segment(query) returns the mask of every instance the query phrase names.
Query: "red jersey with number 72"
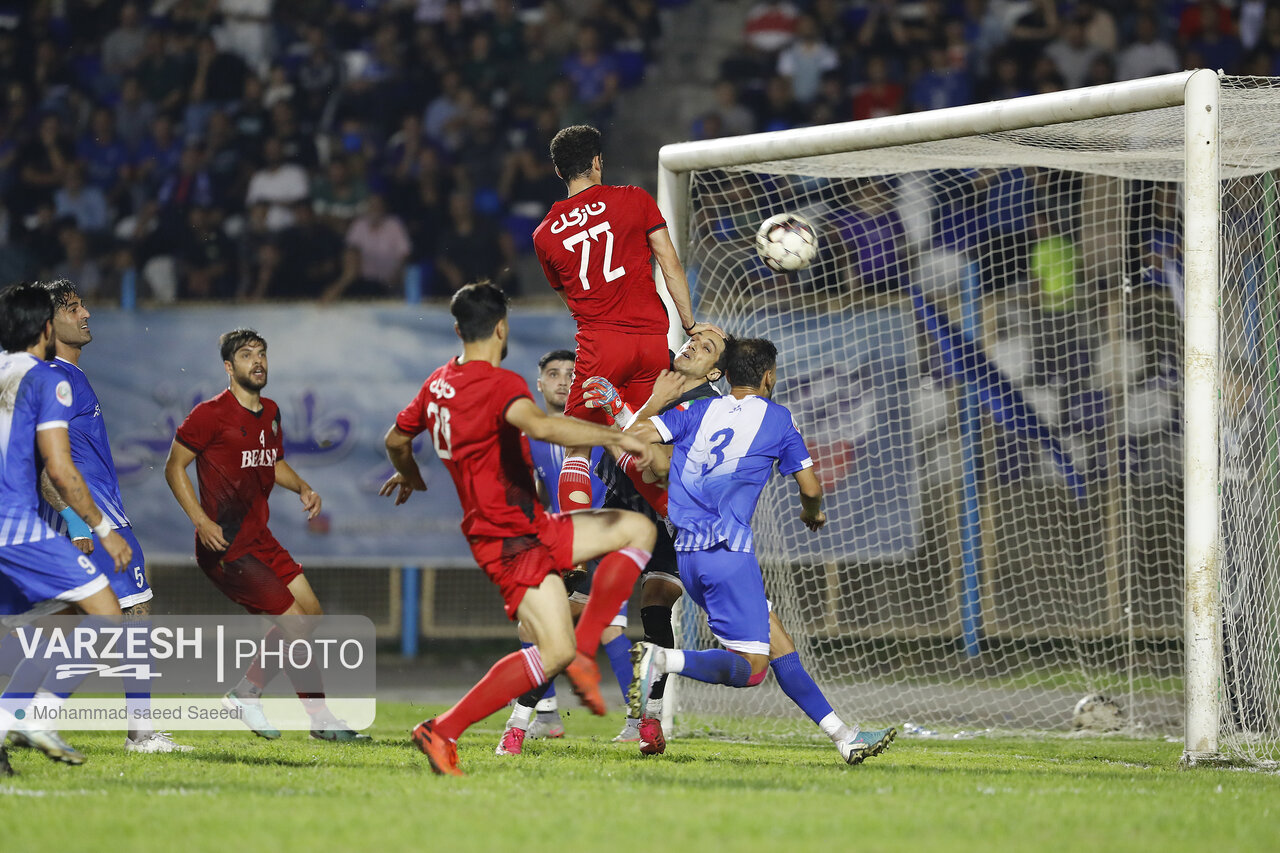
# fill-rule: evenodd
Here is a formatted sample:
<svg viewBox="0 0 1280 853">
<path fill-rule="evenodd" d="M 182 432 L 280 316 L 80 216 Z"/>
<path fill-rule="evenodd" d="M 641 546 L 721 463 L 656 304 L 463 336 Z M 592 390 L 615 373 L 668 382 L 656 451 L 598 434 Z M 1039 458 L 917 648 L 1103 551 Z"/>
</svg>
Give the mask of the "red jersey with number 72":
<svg viewBox="0 0 1280 853">
<path fill-rule="evenodd" d="M 552 288 L 563 293 L 579 329 L 608 329 L 634 334 L 665 334 L 670 326 L 665 307 L 655 288 L 648 234 L 667 226 L 653 198 L 640 187 L 596 185 L 555 203 L 533 234 L 534 249 Z"/>
<path fill-rule="evenodd" d="M 510 405 L 523 398 L 532 399 L 526 381 L 518 374 L 482 361 L 459 363 L 456 357 L 430 375 L 412 402 L 396 417 L 396 428 L 411 437 L 428 431 L 437 454 L 452 477 L 464 512 L 461 528 L 464 535 L 505 538 L 536 534 L 536 521 L 545 511 L 537 500 L 528 448 L 521 431 L 506 421 L 505 415 Z"/>
</svg>

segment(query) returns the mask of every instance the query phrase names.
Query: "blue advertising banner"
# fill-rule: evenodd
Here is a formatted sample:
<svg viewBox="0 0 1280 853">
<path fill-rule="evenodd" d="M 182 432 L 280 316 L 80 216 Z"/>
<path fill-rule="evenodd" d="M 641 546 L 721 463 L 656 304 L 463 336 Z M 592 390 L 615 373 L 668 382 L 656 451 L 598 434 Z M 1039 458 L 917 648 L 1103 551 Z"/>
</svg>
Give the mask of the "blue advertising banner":
<svg viewBox="0 0 1280 853">
<path fill-rule="evenodd" d="M 163 466 L 176 429 L 194 405 L 228 387 L 218 348 L 219 334 L 242 325 L 255 328 L 268 342 L 269 382 L 263 393 L 280 404 L 286 459 L 323 497 L 323 515 L 308 523 L 295 494 L 278 488 L 271 498 L 272 531 L 303 565 L 382 566 L 406 564 L 433 567 L 474 565 L 459 528 L 461 512 L 452 482 L 429 445 L 414 444 L 429 488 L 398 508 L 376 491 L 392 471 L 383 451 L 383 436 L 432 370 L 461 351 L 449 313 L 441 307 L 412 305 L 343 305 L 323 308 L 297 305 L 250 306 L 123 311 L 96 309 L 90 322 L 94 337 L 80 362 L 99 396 L 120 475 L 126 509 L 150 562 L 193 562 L 194 530 L 165 483 Z M 551 349 L 573 348 L 574 324 L 565 309 L 513 310 L 510 349 L 505 366 L 526 376 L 534 396 L 538 357 Z"/>
</svg>

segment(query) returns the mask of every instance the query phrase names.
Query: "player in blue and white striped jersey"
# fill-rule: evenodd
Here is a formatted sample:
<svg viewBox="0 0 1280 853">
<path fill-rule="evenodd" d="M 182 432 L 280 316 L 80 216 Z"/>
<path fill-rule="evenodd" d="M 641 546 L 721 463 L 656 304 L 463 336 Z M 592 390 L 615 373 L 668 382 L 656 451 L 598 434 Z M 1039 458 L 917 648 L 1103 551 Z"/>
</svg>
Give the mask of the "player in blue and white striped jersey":
<svg viewBox="0 0 1280 853">
<path fill-rule="evenodd" d="M 668 516 L 677 529 L 675 545 L 680 576 L 691 599 L 706 612 L 711 631 L 724 648 L 703 651 L 667 649 L 646 642 L 635 646 L 636 678 L 629 696 L 630 712 L 638 716 L 648 699 L 651 685 L 660 675 L 675 673 L 708 683 L 747 688 L 761 683 L 771 665 L 783 690 L 831 738 L 847 763 L 854 764 L 883 751 L 896 734 L 894 728 L 863 732 L 842 722 L 793 653 L 778 655 L 781 643 L 792 646 L 780 624 L 773 624 L 754 545 L 751 523 L 758 500 L 776 465 L 781 475 L 794 477 L 801 493 L 801 521 L 813 532 L 825 525 L 821 485 L 813 470 L 813 463 L 789 409 L 770 400 L 777 381 L 776 347 L 764 338 L 728 341 L 723 359 L 731 391 L 723 397 L 695 401 L 683 410 L 672 410 L 635 426 L 642 438 L 674 445 L 668 475 Z"/>
<path fill-rule="evenodd" d="M 53 326 L 56 358 L 50 363 L 67 378 L 73 400 L 68 413 L 68 431 L 71 454 L 93 498 L 115 532 L 129 544 L 133 556 L 124 571 L 112 571 L 109 556 L 95 544 L 94 534 L 77 513 L 60 498 L 47 476 L 41 476 L 41 517 L 56 531 L 69 535 L 72 541 L 108 579 L 125 617 L 139 620 L 150 614 L 153 592 L 146 577 L 144 553 L 127 517 L 100 402 L 79 364 L 83 347 L 94 339 L 89 324 L 91 315 L 73 283 L 64 279 L 42 284 L 52 297 L 54 305 Z M 145 720 L 150 703 L 150 685 L 146 679 L 124 679 L 126 703 L 130 724 L 125 746 L 128 751 L 150 753 L 182 750 L 167 734 L 155 732 Z M 15 732 L 15 741 L 20 743 L 24 737 Z"/>
<path fill-rule="evenodd" d="M 67 430 L 69 413 L 74 403 L 71 387 L 63 375 L 47 362 L 54 352 L 52 324 L 53 305 L 49 293 L 37 285 L 16 285 L 0 293 L 0 431 L 0 569 L 27 604 L 53 599 L 75 605 L 88 615 L 120 616 L 121 610 L 104 574 L 63 537 L 59 537 L 39 516 L 37 477 L 41 461 L 59 495 L 86 520 L 112 559 L 112 571 L 124 568 L 131 556 L 129 546 L 113 529 L 94 501 L 71 457 Z M 0 774 L 12 774 L 2 742 L 16 721 L 15 710 L 26 703 L 13 695 L 13 680 L 0 697 Z M 68 747 L 66 761 L 80 764 L 84 758 Z"/>
</svg>

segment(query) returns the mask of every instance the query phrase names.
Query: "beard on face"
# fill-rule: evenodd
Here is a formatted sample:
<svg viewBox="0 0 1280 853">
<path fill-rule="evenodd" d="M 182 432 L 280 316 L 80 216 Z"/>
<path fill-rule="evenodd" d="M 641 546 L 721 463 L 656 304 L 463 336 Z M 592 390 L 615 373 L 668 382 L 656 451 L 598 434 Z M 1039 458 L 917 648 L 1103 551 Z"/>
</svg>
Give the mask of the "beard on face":
<svg viewBox="0 0 1280 853">
<path fill-rule="evenodd" d="M 261 381 L 256 380 L 252 375 L 251 371 L 241 372 L 237 369 L 233 375 L 237 383 L 244 389 L 254 392 L 258 392 L 263 389 L 267 383 L 267 375 L 265 369 Z"/>
</svg>

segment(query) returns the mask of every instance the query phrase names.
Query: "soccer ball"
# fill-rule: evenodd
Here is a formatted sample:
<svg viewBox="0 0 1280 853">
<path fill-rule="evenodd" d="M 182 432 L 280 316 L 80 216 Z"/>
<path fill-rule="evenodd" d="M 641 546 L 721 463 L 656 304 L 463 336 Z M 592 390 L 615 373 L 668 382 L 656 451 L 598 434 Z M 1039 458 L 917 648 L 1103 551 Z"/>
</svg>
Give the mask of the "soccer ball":
<svg viewBox="0 0 1280 853">
<path fill-rule="evenodd" d="M 807 267 L 817 254 L 817 234 L 807 220 L 795 213 L 781 213 L 771 217 L 762 224 L 756 235 L 756 246 L 758 254 L 769 267 L 777 271 L 794 271 Z"/>
<path fill-rule="evenodd" d="M 1072 719 L 1072 729 L 1078 731 L 1115 731 L 1121 729 L 1124 724 L 1123 711 L 1117 703 L 1102 694 L 1090 694 L 1080 699 L 1074 707 Z"/>
</svg>

